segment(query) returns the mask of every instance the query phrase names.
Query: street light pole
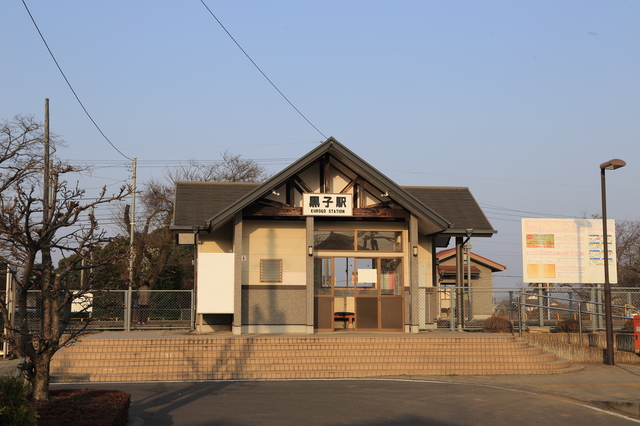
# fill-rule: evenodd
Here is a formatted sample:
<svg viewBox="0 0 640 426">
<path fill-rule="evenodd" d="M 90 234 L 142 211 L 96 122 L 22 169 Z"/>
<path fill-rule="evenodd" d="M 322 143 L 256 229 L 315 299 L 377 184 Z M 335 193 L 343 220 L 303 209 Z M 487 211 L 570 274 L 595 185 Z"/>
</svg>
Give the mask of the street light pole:
<svg viewBox="0 0 640 426">
<path fill-rule="evenodd" d="M 615 365 L 614 356 L 613 330 L 612 313 L 611 287 L 609 277 L 609 264 L 608 241 L 606 202 L 605 170 L 614 170 L 625 166 L 626 164 L 623 160 L 613 159 L 600 165 L 601 173 L 602 214 L 604 269 L 604 292 L 605 314 L 606 350 L 605 365 Z"/>
</svg>

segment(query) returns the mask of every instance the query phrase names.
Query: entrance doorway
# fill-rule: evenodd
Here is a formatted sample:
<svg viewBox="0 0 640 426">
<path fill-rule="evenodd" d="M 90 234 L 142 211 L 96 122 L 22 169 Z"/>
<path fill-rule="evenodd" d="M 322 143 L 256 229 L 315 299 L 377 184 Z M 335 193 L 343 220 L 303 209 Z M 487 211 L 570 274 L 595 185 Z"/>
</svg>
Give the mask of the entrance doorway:
<svg viewBox="0 0 640 426">
<path fill-rule="evenodd" d="M 328 257 L 315 259 L 314 302 L 315 328 L 319 331 L 349 330 L 360 331 L 404 331 L 403 275 L 402 258 L 362 257 Z"/>
</svg>

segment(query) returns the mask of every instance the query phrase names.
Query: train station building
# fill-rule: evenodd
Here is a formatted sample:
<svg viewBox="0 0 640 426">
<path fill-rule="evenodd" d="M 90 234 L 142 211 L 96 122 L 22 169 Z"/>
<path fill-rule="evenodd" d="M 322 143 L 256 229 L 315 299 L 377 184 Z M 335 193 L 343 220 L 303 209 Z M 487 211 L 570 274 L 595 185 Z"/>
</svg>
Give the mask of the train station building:
<svg viewBox="0 0 640 426">
<path fill-rule="evenodd" d="M 258 333 L 302 333 L 331 332 L 339 330 L 402 332 L 414 333 L 437 320 L 437 316 L 425 313 L 439 311 L 425 305 L 423 292 L 439 286 L 438 249 L 453 245 L 459 287 L 463 285 L 462 247 L 468 238 L 488 238 L 496 233 L 467 187 L 399 186 L 335 139 L 330 138 L 263 183 L 199 182 L 176 182 L 173 227 L 181 244 L 195 244 L 197 326 L 201 330 L 232 330 L 235 334 Z"/>
</svg>

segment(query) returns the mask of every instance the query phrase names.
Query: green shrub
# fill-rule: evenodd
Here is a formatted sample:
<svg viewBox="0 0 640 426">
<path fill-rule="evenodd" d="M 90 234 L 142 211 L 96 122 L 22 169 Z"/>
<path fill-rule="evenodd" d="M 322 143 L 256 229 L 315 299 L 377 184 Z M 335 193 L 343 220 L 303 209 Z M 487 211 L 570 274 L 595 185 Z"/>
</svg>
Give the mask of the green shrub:
<svg viewBox="0 0 640 426">
<path fill-rule="evenodd" d="M 484 332 L 513 333 L 513 326 L 511 322 L 508 318 L 494 315 L 484 320 L 483 329 Z"/>
<path fill-rule="evenodd" d="M 557 323 L 556 330 L 559 332 L 571 333 L 575 333 L 580 332 L 580 325 L 578 320 L 572 319 L 565 319 L 567 320 L 562 320 Z"/>
<path fill-rule="evenodd" d="M 37 412 L 29 407 L 27 403 L 27 391 L 21 379 L 20 380 L 10 376 L 0 378 L 0 425 L 15 426 L 27 426 L 36 425 Z"/>
</svg>

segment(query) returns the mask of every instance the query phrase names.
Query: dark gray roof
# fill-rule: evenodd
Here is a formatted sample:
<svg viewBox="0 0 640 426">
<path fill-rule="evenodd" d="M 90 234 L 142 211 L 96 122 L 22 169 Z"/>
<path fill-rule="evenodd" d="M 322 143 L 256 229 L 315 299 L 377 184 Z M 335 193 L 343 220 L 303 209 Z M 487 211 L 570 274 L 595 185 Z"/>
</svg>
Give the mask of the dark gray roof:
<svg viewBox="0 0 640 426">
<path fill-rule="evenodd" d="M 446 234 L 465 234 L 467 229 L 473 229 L 475 237 L 481 234 L 495 234 L 496 232 L 468 188 L 462 187 L 422 187 L 410 186 L 402 188 L 413 195 L 413 196 L 448 220 L 452 225 L 450 229 L 443 231 Z"/>
<path fill-rule="evenodd" d="M 465 233 L 466 228 L 473 228 L 491 234 L 495 232 L 467 188 L 417 187 L 402 188 L 388 178 L 333 138 L 329 139 L 262 184 L 252 183 L 217 183 L 177 182 L 176 187 L 176 197 L 174 207 L 174 218 L 172 230 L 191 230 L 194 225 L 204 226 L 209 230 L 216 229 L 232 217 L 237 212 L 247 207 L 320 159 L 327 153 L 352 169 L 370 183 L 381 190 L 389 192 L 389 197 L 413 214 L 418 218 L 420 231 L 425 234 L 443 233 L 450 234 Z"/>
<path fill-rule="evenodd" d="M 257 187 L 261 185 L 260 183 L 202 182 L 176 182 L 175 187 L 174 215 L 172 229 L 192 229 L 193 225 L 204 226 L 206 221 Z"/>
</svg>

